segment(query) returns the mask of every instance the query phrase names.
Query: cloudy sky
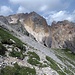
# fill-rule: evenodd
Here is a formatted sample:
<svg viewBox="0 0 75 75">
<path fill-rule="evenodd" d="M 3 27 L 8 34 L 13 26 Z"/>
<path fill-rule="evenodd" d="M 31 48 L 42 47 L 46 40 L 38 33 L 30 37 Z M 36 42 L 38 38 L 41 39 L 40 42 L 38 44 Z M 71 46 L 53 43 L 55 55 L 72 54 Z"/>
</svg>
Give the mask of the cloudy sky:
<svg viewBox="0 0 75 75">
<path fill-rule="evenodd" d="M 67 20 L 75 22 L 75 0 L 0 0 L 0 15 L 5 15 L 6 16 L 7 15 L 19 13 L 24 13 L 29 12 L 27 13 L 34 11 L 46 18 L 46 19 L 49 25 L 50 24 L 51 24 L 52 21 L 56 21 Z"/>
</svg>

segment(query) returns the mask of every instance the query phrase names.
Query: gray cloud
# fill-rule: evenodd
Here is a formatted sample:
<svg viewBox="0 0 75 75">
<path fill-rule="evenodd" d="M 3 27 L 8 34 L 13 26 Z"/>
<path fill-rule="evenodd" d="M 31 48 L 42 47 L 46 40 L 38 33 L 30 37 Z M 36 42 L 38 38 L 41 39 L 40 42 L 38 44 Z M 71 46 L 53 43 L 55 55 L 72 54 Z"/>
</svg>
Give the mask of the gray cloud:
<svg viewBox="0 0 75 75">
<path fill-rule="evenodd" d="M 22 6 L 19 6 L 18 11 L 17 9 L 17 13 L 19 13 L 30 12 Z"/>
<path fill-rule="evenodd" d="M 61 11 L 55 12 L 57 11 L 53 11 L 47 14 L 50 14 L 46 17 L 45 17 L 49 25 L 50 23 L 51 25 L 52 21 L 58 21 L 67 20 L 75 22 L 75 11 L 72 12 L 72 13 L 65 11 Z"/>
<path fill-rule="evenodd" d="M 30 11 L 34 11 L 39 12 L 49 11 L 56 8 L 59 8 L 59 5 L 61 5 L 60 7 L 62 8 L 64 5 L 65 4 L 62 5 L 61 0 L 39 0 L 41 1 L 37 0 L 8 0 L 11 2 L 9 3 L 17 4 L 21 6 Z"/>
<path fill-rule="evenodd" d="M 13 12 L 11 8 L 7 6 L 3 5 L 5 6 L 0 6 L 0 15 L 6 15 L 4 16 L 8 15 Z"/>
</svg>

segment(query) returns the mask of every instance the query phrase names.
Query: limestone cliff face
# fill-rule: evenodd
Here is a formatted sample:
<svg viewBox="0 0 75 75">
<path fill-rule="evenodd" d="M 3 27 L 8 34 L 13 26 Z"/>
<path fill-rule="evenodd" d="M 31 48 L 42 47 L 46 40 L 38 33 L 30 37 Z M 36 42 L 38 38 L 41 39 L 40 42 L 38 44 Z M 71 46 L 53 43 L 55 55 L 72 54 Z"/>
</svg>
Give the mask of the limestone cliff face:
<svg viewBox="0 0 75 75">
<path fill-rule="evenodd" d="M 45 19 L 36 13 L 35 12 L 31 12 L 28 16 L 27 18 L 24 22 L 24 26 L 28 32 L 32 34 L 38 42 L 40 42 L 46 45 L 48 44 L 45 44 L 49 42 L 46 41 L 49 36 L 49 31 L 47 23 Z"/>
<path fill-rule="evenodd" d="M 60 21 L 55 24 L 52 24 L 51 28 L 52 38 L 52 42 L 51 47 L 54 48 L 68 48 L 72 50 L 74 53 L 75 51 L 75 24 L 66 20 L 64 21 Z"/>
</svg>

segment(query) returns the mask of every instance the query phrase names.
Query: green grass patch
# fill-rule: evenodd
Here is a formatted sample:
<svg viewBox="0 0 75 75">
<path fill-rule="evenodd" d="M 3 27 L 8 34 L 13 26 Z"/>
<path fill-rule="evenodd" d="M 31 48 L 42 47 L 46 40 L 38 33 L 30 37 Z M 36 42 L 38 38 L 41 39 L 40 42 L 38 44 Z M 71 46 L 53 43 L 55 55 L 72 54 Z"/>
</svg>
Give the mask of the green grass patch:
<svg viewBox="0 0 75 75">
<path fill-rule="evenodd" d="M 66 62 L 67 61 L 73 65 L 74 67 L 75 65 L 75 63 L 68 58 L 66 57 L 62 57 L 58 55 L 57 56 L 63 63 L 67 63 Z M 67 65 L 68 65 L 69 64 L 67 64 Z"/>
<path fill-rule="evenodd" d="M 36 59 L 30 58 L 26 61 L 29 61 L 27 62 L 33 65 L 38 66 L 41 64 L 37 59 Z"/>
<path fill-rule="evenodd" d="M 64 72 L 65 72 L 69 75 L 74 75 L 68 68 L 64 68 Z"/>
<path fill-rule="evenodd" d="M 32 52 L 28 51 L 27 53 L 29 57 L 28 61 L 27 59 L 28 63 L 29 63 L 36 66 L 38 66 L 42 63 L 39 62 L 40 60 L 39 56 L 34 52 Z"/>
<path fill-rule="evenodd" d="M 48 65 L 53 69 L 58 72 L 59 75 L 67 75 L 65 73 L 61 71 L 61 70 L 58 66 L 57 64 L 59 63 L 57 63 L 52 59 L 50 57 L 46 56 L 47 61 L 49 61 Z"/>
<path fill-rule="evenodd" d="M 73 53 L 68 49 L 53 49 L 56 55 L 65 56 L 70 59 L 74 61 L 75 59 L 75 54 Z"/>
<path fill-rule="evenodd" d="M 17 38 L 13 36 L 13 35 L 1 28 L 0 29 L 0 40 L 2 43 L 3 44 L 9 44 L 9 45 L 14 43 L 9 39 L 13 39 L 11 40 L 15 41 L 14 46 L 15 46 L 21 49 L 22 50 L 26 50 L 26 48 L 22 45 L 25 43 L 22 42 Z"/>
<path fill-rule="evenodd" d="M 40 61 L 40 57 L 34 52 L 28 51 L 27 53 L 30 58 L 34 58 Z"/>
<path fill-rule="evenodd" d="M 66 49 L 56 49 L 54 50 L 56 54 L 57 57 L 65 64 L 69 70 L 70 73 L 75 72 L 75 68 L 73 66 L 75 66 L 75 55 L 72 52 L 69 52 L 70 50 L 69 49 L 66 50 Z M 69 63 L 71 63 L 69 64 Z M 74 65 L 72 66 L 72 65 Z M 71 71 L 73 71 L 71 72 Z M 71 65 L 70 65 L 71 64 Z"/>
<path fill-rule="evenodd" d="M 34 65 L 40 67 L 47 67 L 47 65 L 40 62 L 40 57 L 34 52 L 30 52 L 30 51 L 27 53 L 29 57 L 28 61 L 27 59 L 28 63 L 30 63 L 32 65 Z"/>
<path fill-rule="evenodd" d="M 68 62 L 74 66 L 75 66 L 75 63 L 69 59 L 65 57 L 57 56 L 67 66 L 67 68 L 65 67 L 64 71 L 67 73 L 72 73 L 71 71 L 75 72 L 75 68 L 70 65 L 67 62 Z M 69 68 L 67 69 L 67 68 Z M 72 70 L 70 71 L 70 70 Z M 68 71 L 68 72 L 67 72 Z"/>
</svg>

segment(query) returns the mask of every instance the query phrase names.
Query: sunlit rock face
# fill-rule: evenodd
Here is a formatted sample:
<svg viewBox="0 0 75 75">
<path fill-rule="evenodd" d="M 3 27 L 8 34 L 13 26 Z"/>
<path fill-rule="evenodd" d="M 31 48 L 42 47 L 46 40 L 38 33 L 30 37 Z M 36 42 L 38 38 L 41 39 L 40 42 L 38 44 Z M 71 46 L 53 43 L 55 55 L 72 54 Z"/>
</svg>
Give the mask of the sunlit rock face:
<svg viewBox="0 0 75 75">
<path fill-rule="evenodd" d="M 48 40 L 50 35 L 48 26 L 46 20 L 42 17 L 36 13 L 35 12 L 31 12 L 31 14 L 30 12 L 27 18 L 24 22 L 24 26 L 28 32 L 32 34 L 38 42 L 40 42 L 47 46 L 49 46 L 49 41 Z"/>
<path fill-rule="evenodd" d="M 10 15 L 6 17 L 6 18 L 10 24 L 14 24 L 19 22 L 23 22 L 24 19 L 25 21 L 26 17 L 27 19 L 28 13 L 23 14 L 25 13 L 20 13 L 18 14 Z"/>
</svg>

